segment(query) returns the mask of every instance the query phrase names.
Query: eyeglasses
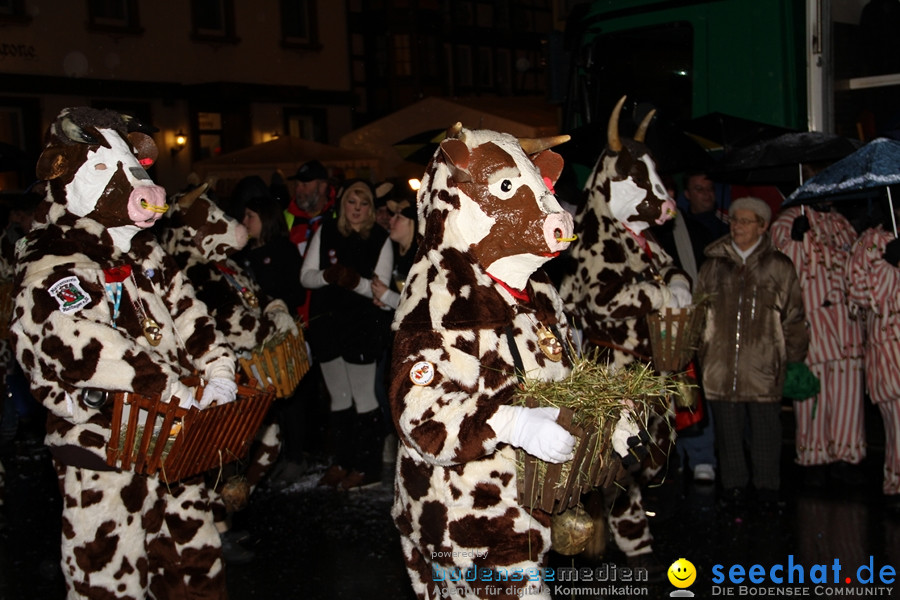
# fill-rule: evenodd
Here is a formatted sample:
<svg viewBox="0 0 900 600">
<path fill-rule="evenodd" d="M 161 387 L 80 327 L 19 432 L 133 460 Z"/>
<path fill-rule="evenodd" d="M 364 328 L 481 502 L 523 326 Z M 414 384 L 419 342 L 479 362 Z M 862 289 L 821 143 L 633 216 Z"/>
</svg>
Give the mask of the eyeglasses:
<svg viewBox="0 0 900 600">
<path fill-rule="evenodd" d="M 756 218 L 731 218 L 730 222 L 733 224 L 744 225 L 759 224 L 760 219 Z"/>
</svg>

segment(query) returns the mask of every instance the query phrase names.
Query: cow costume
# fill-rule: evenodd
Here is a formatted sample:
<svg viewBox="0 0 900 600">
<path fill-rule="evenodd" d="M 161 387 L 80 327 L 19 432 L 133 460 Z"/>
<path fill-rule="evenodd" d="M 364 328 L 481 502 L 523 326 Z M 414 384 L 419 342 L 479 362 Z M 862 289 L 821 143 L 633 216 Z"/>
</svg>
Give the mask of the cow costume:
<svg viewBox="0 0 900 600">
<path fill-rule="evenodd" d="M 231 256 L 245 247 L 249 237 L 246 227 L 231 217 L 205 194 L 205 184 L 175 198 L 161 223 L 160 241 L 193 285 L 197 296 L 206 305 L 227 342 L 238 356 L 248 356 L 272 337 L 288 333 L 297 334 L 297 326 L 284 301 L 268 299 L 256 283 Z M 269 418 L 260 433 L 251 458 L 247 461 L 246 478 L 252 492 L 274 463 L 281 449 L 281 439 L 279 425 Z"/>
<path fill-rule="evenodd" d="M 63 495 L 62 566 L 69 598 L 225 597 L 225 582 L 219 538 L 209 509 L 206 485 L 196 479 L 166 485 L 157 475 L 140 475 L 106 466 L 106 444 L 110 437 L 112 407 L 106 391 L 134 391 L 188 407 L 235 399 L 234 356 L 180 270 L 148 230 L 166 210 L 165 190 L 153 184 L 145 169 L 156 157 L 157 147 L 140 123 L 117 113 L 86 108 L 64 109 L 51 125 L 37 167 L 37 177 L 47 181 L 45 198 L 36 215 L 35 226 L 18 245 L 14 311 L 11 327 L 16 356 L 30 380 L 33 395 L 48 409 L 46 442 L 52 452 Z M 201 400 L 180 378 L 197 373 L 207 380 Z"/>
<path fill-rule="evenodd" d="M 619 115 L 625 100 L 623 96 L 611 114 L 608 127 L 608 141 L 585 185 L 586 199 L 575 216 L 575 234 L 579 237 L 570 248 L 570 263 L 561 283 L 560 292 L 567 314 L 582 331 L 585 347 L 598 350 L 598 360 L 615 370 L 638 361 L 651 362 L 651 347 L 646 315 L 669 306 L 682 307 L 691 305 L 690 281 L 650 234 L 648 228 L 665 222 L 675 214 L 675 205 L 656 171 L 655 164 L 643 140 L 653 112 L 647 115 L 632 139 L 620 138 L 618 131 Z M 640 487 L 632 476 L 625 486 L 628 494 L 620 494 L 617 487 L 608 488 L 607 495 L 612 505 L 608 520 L 617 545 L 630 559 L 652 552 L 648 521 L 641 503 Z M 655 441 L 653 456 L 646 462 L 643 478 L 652 477 L 664 463 L 675 430 L 657 415 L 649 420 L 648 429 Z"/>
<path fill-rule="evenodd" d="M 390 400 L 396 427 L 402 442 L 398 453 L 393 516 L 400 533 L 407 566 L 417 597 L 433 599 L 457 592 L 472 597 L 508 598 L 530 591 L 534 598 L 550 598 L 539 579 L 511 582 L 490 589 L 486 579 L 508 570 L 542 567 L 550 544 L 548 515 L 517 504 L 515 445 L 547 461 L 562 462 L 570 457 L 575 439 L 554 421 L 559 409 L 532 409 L 511 405 L 518 375 L 545 380 L 560 380 L 569 374 L 572 362 L 563 347 L 568 344 L 568 329 L 557 293 L 539 266 L 566 248 L 572 232 L 571 217 L 561 209 L 551 189 L 562 169 L 562 158 L 537 140 L 518 141 L 510 135 L 484 130 L 467 130 L 456 124 L 428 166 L 418 197 L 418 225 L 422 240 L 396 312 Z M 477 582 L 449 581 L 449 572 L 476 567 L 480 573 Z"/>
</svg>

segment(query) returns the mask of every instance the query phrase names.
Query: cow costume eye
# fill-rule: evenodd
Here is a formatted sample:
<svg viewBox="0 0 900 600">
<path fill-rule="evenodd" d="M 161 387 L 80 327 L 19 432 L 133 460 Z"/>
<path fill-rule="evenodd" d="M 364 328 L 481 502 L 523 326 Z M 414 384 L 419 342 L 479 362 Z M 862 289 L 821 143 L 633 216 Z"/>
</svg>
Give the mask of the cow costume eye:
<svg viewBox="0 0 900 600">
<path fill-rule="evenodd" d="M 519 186 L 514 183 L 512 179 L 501 179 L 503 180 L 489 184 L 488 188 L 492 195 L 502 200 L 510 199 L 515 193 Z"/>
</svg>

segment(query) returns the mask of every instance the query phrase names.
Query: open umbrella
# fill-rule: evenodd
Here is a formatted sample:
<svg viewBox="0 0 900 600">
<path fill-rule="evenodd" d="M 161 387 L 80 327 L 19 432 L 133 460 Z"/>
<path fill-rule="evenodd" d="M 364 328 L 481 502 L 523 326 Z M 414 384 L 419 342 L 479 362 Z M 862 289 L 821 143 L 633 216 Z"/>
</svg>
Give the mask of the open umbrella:
<svg viewBox="0 0 900 600">
<path fill-rule="evenodd" d="M 712 175 L 717 179 L 733 183 L 762 184 L 781 184 L 792 185 L 793 189 L 804 183 L 799 173 L 803 163 L 828 163 L 839 160 L 854 152 L 861 146 L 862 142 L 834 134 L 818 132 L 795 132 L 784 134 L 739 148 L 735 148 L 725 154 Z"/>
<path fill-rule="evenodd" d="M 709 149 L 722 148 L 726 149 L 745 146 L 796 131 L 789 128 L 764 123 L 720 112 L 712 112 L 680 123 L 681 130 Z"/>
<path fill-rule="evenodd" d="M 818 173 L 789 195 L 783 206 L 791 206 L 810 203 L 815 201 L 856 198 L 873 195 L 886 189 L 896 237 L 897 231 L 890 186 L 900 183 L 900 141 L 887 138 L 878 138 L 866 144 L 851 154 L 827 167 Z"/>
</svg>

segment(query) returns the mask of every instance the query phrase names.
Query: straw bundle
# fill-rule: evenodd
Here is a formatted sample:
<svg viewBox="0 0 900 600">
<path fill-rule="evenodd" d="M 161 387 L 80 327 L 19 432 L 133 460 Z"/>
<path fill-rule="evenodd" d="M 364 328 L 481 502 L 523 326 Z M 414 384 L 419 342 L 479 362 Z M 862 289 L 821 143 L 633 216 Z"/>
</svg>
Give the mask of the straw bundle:
<svg viewBox="0 0 900 600">
<path fill-rule="evenodd" d="M 549 406 L 561 408 L 557 422 L 575 435 L 578 440 L 573 460 L 560 464 L 545 463 L 519 449 L 517 465 L 520 502 L 525 506 L 541 509 L 553 515 L 576 505 L 582 493 L 594 487 L 610 484 L 618 474 L 620 462 L 611 445 L 611 435 L 624 409 L 631 408 L 639 427 L 646 430 L 650 412 L 665 412 L 667 397 L 675 391 L 671 378 L 655 374 L 650 366 L 636 363 L 612 373 L 607 367 L 598 363 L 595 355 L 579 357 L 568 379 L 552 382 L 526 379 L 515 397 L 514 404 L 535 407 Z"/>
</svg>

